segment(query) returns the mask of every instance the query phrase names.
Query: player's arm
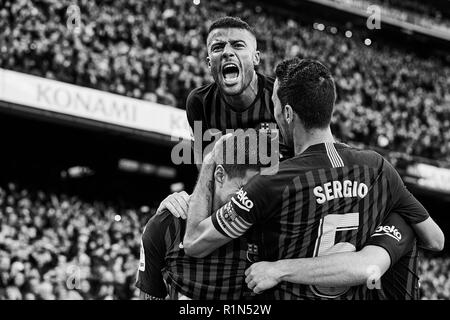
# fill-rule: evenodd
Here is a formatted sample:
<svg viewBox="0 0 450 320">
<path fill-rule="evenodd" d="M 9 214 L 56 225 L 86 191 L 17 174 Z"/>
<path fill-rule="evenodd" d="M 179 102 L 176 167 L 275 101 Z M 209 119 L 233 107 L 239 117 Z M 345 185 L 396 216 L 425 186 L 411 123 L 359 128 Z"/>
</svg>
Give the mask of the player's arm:
<svg viewBox="0 0 450 320">
<path fill-rule="evenodd" d="M 207 156 L 200 172 L 199 179 L 190 200 L 185 237 L 183 242 L 186 254 L 196 257 L 204 257 L 233 239 L 241 236 L 251 227 L 254 222 L 258 220 L 257 216 L 260 212 L 264 213 L 260 208 L 268 208 L 266 203 L 261 204 L 257 199 L 253 197 L 255 194 L 262 195 L 261 200 L 263 202 L 270 198 L 265 196 L 268 187 L 262 183 L 258 183 L 258 176 L 251 180 L 245 187 L 240 189 L 238 193 L 232 197 L 230 201 L 210 216 L 212 204 L 213 186 L 212 182 L 215 165 L 211 164 L 212 159 Z M 265 211 L 270 212 L 270 209 Z"/>
<path fill-rule="evenodd" d="M 332 287 L 360 285 L 367 282 L 374 269 L 380 276 L 384 274 L 389 267 L 391 262 L 390 257 L 386 250 L 380 247 L 374 246 L 366 246 L 361 251 L 332 254 L 330 255 L 311 258 L 286 259 L 273 262 L 258 262 L 249 267 L 245 272 L 247 286 L 256 293 L 269 289 L 277 285 L 282 281 L 307 285 L 327 286 Z"/>
<path fill-rule="evenodd" d="M 170 219 L 164 219 L 164 216 L 156 215 L 150 219 L 145 228 L 141 240 L 140 259 L 136 283 L 136 287 L 140 289 L 140 298 L 147 300 L 163 300 L 167 295 L 167 291 L 162 274 L 162 270 L 165 264 L 165 257 L 166 247 L 164 238 L 169 226 Z M 169 213 L 162 214 L 168 217 Z"/>
<path fill-rule="evenodd" d="M 339 253 L 318 257 L 280 260 L 275 262 L 262 262 L 256 263 L 246 270 L 246 281 L 250 289 L 257 293 L 271 288 L 280 282 L 285 281 L 300 284 L 334 287 L 359 285 L 376 281 L 394 264 L 404 255 L 411 250 L 415 240 L 414 233 L 409 225 L 398 215 L 392 214 L 377 229 L 365 246 L 358 252 Z"/>
<path fill-rule="evenodd" d="M 420 240 L 419 242 L 419 246 L 425 249 L 433 251 L 442 251 L 444 247 L 445 237 L 441 229 L 431 217 L 429 217 L 424 221 L 413 225 L 414 230 Z"/>
<path fill-rule="evenodd" d="M 231 240 L 224 236 L 214 228 L 210 215 L 210 211 L 212 207 L 212 202 L 214 183 L 214 171 L 216 165 L 211 153 L 205 157 L 199 176 L 197 183 L 191 196 L 188 211 L 186 230 L 183 242 L 184 250 L 187 255 L 200 258 L 206 256 L 217 248 Z"/>
<path fill-rule="evenodd" d="M 418 245 L 423 248 L 434 251 L 440 251 L 443 249 L 445 241 L 445 237 L 440 227 L 436 224 L 422 204 L 410 193 L 404 184 L 396 170 L 385 160 L 385 169 L 389 183 L 391 193 L 395 198 L 395 202 L 392 211 L 394 211 L 404 218 L 413 228 L 418 238 Z"/>
</svg>

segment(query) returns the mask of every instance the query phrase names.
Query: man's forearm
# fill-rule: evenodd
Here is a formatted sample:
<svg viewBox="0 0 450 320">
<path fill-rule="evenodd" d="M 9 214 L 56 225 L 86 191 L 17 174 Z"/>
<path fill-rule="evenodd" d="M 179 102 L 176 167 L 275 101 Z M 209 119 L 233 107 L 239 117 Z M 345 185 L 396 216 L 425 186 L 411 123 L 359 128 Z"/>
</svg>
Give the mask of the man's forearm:
<svg viewBox="0 0 450 320">
<path fill-rule="evenodd" d="M 213 176 L 215 168 L 215 163 L 207 157 L 202 166 L 196 186 L 191 196 L 189 205 L 185 239 L 195 239 L 195 235 L 198 231 L 197 228 L 201 221 L 205 220 L 209 216 L 212 207 L 213 185 Z"/>
<path fill-rule="evenodd" d="M 308 285 L 327 286 L 352 286 L 366 283 L 373 276 L 380 276 L 389 268 L 390 260 L 388 253 L 377 249 L 385 250 L 379 248 L 369 252 L 354 252 L 335 254 L 314 258 L 292 259 L 280 260 L 276 262 L 274 267 L 279 270 L 279 279 L 282 281 Z"/>
</svg>

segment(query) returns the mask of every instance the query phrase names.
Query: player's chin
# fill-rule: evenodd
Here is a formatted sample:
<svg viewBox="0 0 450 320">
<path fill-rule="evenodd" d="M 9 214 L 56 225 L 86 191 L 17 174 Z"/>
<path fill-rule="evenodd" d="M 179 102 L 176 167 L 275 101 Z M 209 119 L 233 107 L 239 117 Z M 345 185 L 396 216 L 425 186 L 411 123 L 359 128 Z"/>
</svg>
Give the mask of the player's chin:
<svg viewBox="0 0 450 320">
<path fill-rule="evenodd" d="M 241 82 L 239 81 L 234 82 L 232 83 L 223 81 L 221 84 L 221 88 L 223 93 L 226 95 L 232 96 L 239 95 L 243 92 L 243 86 Z"/>
</svg>

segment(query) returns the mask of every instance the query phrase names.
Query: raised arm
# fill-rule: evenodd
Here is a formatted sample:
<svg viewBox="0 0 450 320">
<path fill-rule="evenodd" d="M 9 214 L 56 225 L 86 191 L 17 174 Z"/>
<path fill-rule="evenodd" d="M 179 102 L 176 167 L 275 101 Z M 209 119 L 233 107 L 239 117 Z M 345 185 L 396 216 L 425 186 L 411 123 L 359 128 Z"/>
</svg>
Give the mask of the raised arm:
<svg viewBox="0 0 450 320">
<path fill-rule="evenodd" d="M 183 242 L 184 250 L 187 255 L 200 258 L 209 254 L 219 247 L 232 239 L 226 237 L 216 230 L 212 223 L 210 215 L 212 208 L 213 186 L 214 188 L 213 176 L 216 164 L 210 154 L 205 157 L 194 192 L 192 193 L 188 210 L 188 215 L 185 236 Z M 223 209 L 222 207 L 219 211 Z"/>
<path fill-rule="evenodd" d="M 389 162 L 385 161 L 384 164 L 384 169 L 388 179 L 390 192 L 394 199 L 394 204 L 390 211 L 397 213 L 409 223 L 413 228 L 418 238 L 418 245 L 426 249 L 434 251 L 441 251 L 444 246 L 445 238 L 443 233 L 439 226 L 435 223 L 421 203 L 411 194 L 401 179 L 398 173 Z"/>
</svg>

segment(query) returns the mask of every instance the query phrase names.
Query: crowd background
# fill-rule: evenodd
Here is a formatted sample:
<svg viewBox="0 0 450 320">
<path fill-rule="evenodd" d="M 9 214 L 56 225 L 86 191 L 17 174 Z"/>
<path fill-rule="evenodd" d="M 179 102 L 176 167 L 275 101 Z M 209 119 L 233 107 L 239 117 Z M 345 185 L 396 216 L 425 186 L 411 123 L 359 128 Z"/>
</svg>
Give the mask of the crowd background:
<svg viewBox="0 0 450 320">
<path fill-rule="evenodd" d="M 138 263 L 142 228 L 150 216 L 137 209 L 120 209 L 102 202 L 85 202 L 75 196 L 61 195 L 37 190 L 33 192 L 18 188 L 13 182 L 0 188 L 0 299 L 62 299 L 129 299 L 139 296 L 134 286 Z"/>
<path fill-rule="evenodd" d="M 139 259 L 140 239 L 143 227 L 155 210 L 145 213 L 140 209 L 126 208 L 120 209 L 116 206 L 98 201 L 93 203 L 84 201 L 78 197 L 37 190 L 29 190 L 21 188 L 12 182 L 0 187 L 0 299 L 136 299 L 139 293 L 134 286 Z M 421 293 L 423 299 L 450 299 L 450 257 L 421 256 Z"/>
<path fill-rule="evenodd" d="M 444 32 L 450 32 L 450 11 L 447 10 L 443 12 L 435 7 L 436 3 L 422 2 L 414 0 L 373 0 L 369 1 L 363 0 L 331 0 L 338 3 L 348 5 L 362 9 L 365 13 L 370 5 L 378 5 L 381 10 L 381 14 L 393 18 L 398 21 L 407 22 L 428 28 L 438 30 Z M 445 7 L 443 1 L 441 7 Z"/>
<path fill-rule="evenodd" d="M 333 127 L 335 133 L 340 139 L 395 151 L 403 154 L 450 162 L 450 62 L 431 56 L 426 57 L 402 48 L 380 43 L 364 44 L 365 34 L 357 30 L 337 28 L 327 25 L 323 30 L 315 25 L 304 23 L 301 17 L 287 16 L 270 11 L 261 6 L 240 2 L 202 0 L 196 7 L 191 1 L 173 0 L 76 0 L 80 8 L 80 27 L 68 26 L 67 8 L 74 0 L 3 0 L 0 9 L 0 67 L 5 68 L 182 108 L 191 89 L 212 81 L 205 62 L 206 55 L 205 40 L 209 23 L 221 15 L 238 15 L 254 26 L 262 56 L 259 72 L 271 75 L 277 62 L 287 57 L 299 56 L 319 59 L 331 68 L 337 82 L 338 98 Z M 9 183 L 0 186 L 0 299 L 133 299 L 138 294 L 134 286 L 142 227 L 154 211 L 129 208 L 99 201 L 89 202 L 77 196 L 70 196 L 48 191 L 28 190 Z M 450 299 L 450 257 L 422 257 L 421 272 L 421 291 L 424 299 Z M 389 0 L 389 5 L 403 7 L 416 1 L 401 1 Z M 436 19 L 432 12 L 411 10 L 427 19 Z M 438 21 L 447 24 L 445 17 L 439 17 Z"/>
<path fill-rule="evenodd" d="M 345 37 L 345 30 L 327 26 L 323 31 L 303 22 L 301 17 L 287 17 L 261 7 L 242 2 L 218 1 L 201 1 L 198 6 L 187 0 L 116 0 L 112 1 L 82 0 L 76 2 L 80 8 L 80 25 L 66 10 L 73 0 L 5 0 L 0 12 L 0 67 L 34 74 L 182 108 L 191 89 L 211 81 L 205 60 L 207 54 L 205 43 L 208 25 L 213 19 L 225 15 L 238 15 L 255 27 L 263 62 L 258 71 L 271 75 L 277 62 L 286 57 L 299 56 L 319 59 L 330 67 L 336 79 L 338 90 L 338 100 L 334 120 L 334 132 L 342 141 L 354 141 L 404 153 L 450 163 L 450 62 L 431 55 L 425 58 L 407 50 L 378 42 L 366 47 L 359 30 L 352 30 L 351 38 Z"/>
</svg>

